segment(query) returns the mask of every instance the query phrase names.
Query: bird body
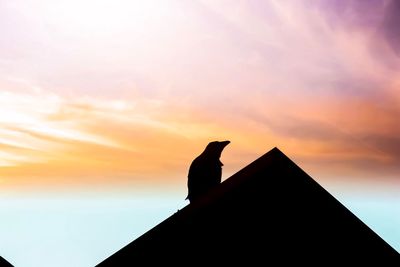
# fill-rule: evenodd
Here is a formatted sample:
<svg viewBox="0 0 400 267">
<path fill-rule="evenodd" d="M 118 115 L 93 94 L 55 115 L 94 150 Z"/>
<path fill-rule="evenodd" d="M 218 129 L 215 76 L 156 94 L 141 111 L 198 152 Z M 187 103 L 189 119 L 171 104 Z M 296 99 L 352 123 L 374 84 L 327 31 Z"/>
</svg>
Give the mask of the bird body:
<svg viewBox="0 0 400 267">
<path fill-rule="evenodd" d="M 222 168 L 223 164 L 220 160 L 220 158 L 222 151 L 231 141 L 223 141 L 221 142 L 215 141 L 208 144 L 205 150 L 197 157 L 193 161 L 190 166 L 188 176 L 188 194 L 187 198 L 191 202 L 207 192 L 211 188 L 216 186 L 221 183 L 222 173 Z"/>
</svg>

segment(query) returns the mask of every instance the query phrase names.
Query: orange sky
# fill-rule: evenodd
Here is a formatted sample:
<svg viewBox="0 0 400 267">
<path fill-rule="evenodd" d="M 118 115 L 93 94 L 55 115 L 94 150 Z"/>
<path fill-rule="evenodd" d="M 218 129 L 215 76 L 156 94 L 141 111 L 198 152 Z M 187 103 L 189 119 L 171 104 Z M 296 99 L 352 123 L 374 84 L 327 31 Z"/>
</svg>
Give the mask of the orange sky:
<svg viewBox="0 0 400 267">
<path fill-rule="evenodd" d="M 396 44 L 386 33 L 385 28 L 393 16 L 388 10 L 389 2 L 359 3 L 355 1 L 317 1 L 313 5 L 296 2 L 270 1 L 239 2 L 221 1 L 170 2 L 134 1 L 64 1 L 56 4 L 51 0 L 33 1 L 0 2 L 0 104 L 0 186 L 4 189 L 55 186 L 124 186 L 128 184 L 185 184 L 187 169 L 192 159 L 212 140 L 232 140 L 223 155 L 225 176 L 235 172 L 276 145 L 313 175 L 333 179 L 368 177 L 372 179 L 396 178 L 399 174 L 400 129 L 398 119 L 400 112 L 400 61 Z"/>
</svg>

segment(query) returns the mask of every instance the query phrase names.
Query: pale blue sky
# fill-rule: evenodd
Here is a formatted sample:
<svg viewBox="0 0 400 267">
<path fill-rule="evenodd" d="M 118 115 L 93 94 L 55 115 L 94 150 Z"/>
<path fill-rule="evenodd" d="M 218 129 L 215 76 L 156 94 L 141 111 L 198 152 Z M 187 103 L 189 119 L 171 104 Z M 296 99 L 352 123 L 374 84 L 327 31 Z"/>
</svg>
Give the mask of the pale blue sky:
<svg viewBox="0 0 400 267">
<path fill-rule="evenodd" d="M 64 193 L 60 196 L 51 195 L 0 197 L 0 254 L 17 267 L 72 267 L 90 267 L 100 262 L 172 214 L 185 204 L 183 195 L 170 194 L 152 195 L 135 194 L 127 195 L 88 194 L 84 195 L 73 193 L 68 195 Z"/>
<path fill-rule="evenodd" d="M 142 193 L 122 194 L 89 193 L 83 194 L 71 193 L 63 193 L 58 196 L 41 194 L 37 196 L 0 196 L 0 254 L 17 267 L 72 267 L 90 267 L 100 262 L 162 221 L 188 203 L 183 200 L 186 192 L 170 192 L 162 194 L 158 192 L 149 190 L 148 195 Z M 335 196 L 387 242 L 400 252 L 400 196 L 383 192 L 353 192 L 333 186 L 331 191 Z"/>
</svg>

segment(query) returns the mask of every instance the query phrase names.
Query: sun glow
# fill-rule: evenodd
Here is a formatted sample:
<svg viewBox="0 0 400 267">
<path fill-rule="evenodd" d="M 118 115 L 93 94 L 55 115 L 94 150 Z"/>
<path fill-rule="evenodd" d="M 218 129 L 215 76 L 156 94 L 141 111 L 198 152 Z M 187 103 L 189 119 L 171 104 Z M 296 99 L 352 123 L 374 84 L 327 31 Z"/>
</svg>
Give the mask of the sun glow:
<svg viewBox="0 0 400 267">
<path fill-rule="evenodd" d="M 167 16 L 171 15 L 172 5 L 166 1 L 156 1 L 152 0 L 148 1 L 130 0 L 79 0 L 57 1 L 43 0 L 40 5 L 36 5 L 43 17 L 43 19 L 50 27 L 67 34 L 81 34 L 90 36 L 97 35 L 111 36 L 117 33 L 122 33 L 127 30 L 138 32 L 145 32 L 161 25 Z"/>
</svg>

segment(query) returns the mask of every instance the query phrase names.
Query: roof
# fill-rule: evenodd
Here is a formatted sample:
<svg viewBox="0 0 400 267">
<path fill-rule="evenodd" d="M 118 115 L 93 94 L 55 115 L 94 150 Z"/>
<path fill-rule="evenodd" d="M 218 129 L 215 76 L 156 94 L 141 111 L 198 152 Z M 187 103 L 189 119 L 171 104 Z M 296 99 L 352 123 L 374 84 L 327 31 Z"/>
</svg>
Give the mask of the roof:
<svg viewBox="0 0 400 267">
<path fill-rule="evenodd" d="M 14 265 L 12 265 L 3 258 L 0 256 L 0 267 L 11 267 Z"/>
<path fill-rule="evenodd" d="M 299 264 L 323 265 L 324 262 L 342 264 L 376 264 L 388 266 L 400 266 L 400 255 L 382 239 L 343 205 L 278 149 L 274 148 L 223 182 L 199 200 L 188 205 L 98 265 L 99 267 L 141 264 L 151 265 L 162 262 L 167 265 L 214 264 L 235 264 L 242 263 L 262 266 L 276 262 L 281 265 L 295 261 Z"/>
</svg>

